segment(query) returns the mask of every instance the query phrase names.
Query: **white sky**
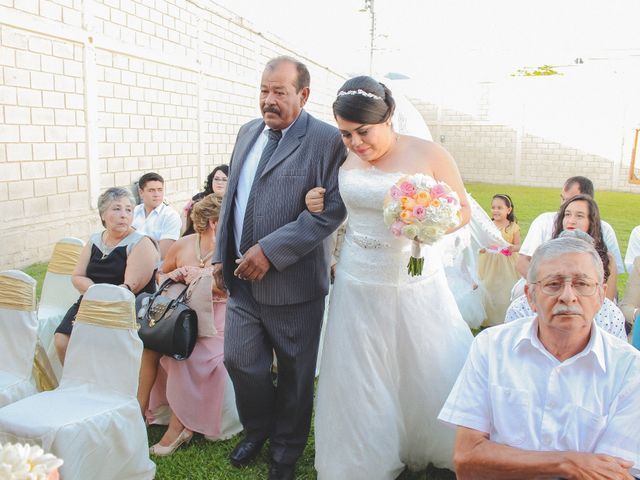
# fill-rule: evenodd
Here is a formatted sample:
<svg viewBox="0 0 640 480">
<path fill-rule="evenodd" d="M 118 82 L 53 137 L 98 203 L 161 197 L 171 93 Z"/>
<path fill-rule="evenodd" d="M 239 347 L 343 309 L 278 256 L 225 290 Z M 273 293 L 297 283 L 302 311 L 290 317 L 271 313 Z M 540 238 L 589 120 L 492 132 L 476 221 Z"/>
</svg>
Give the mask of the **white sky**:
<svg viewBox="0 0 640 480">
<path fill-rule="evenodd" d="M 517 68 L 547 64 L 567 64 L 577 57 L 628 55 L 631 49 L 640 55 L 640 0 L 375 0 L 377 34 L 374 73 L 401 72 L 416 78 L 431 78 L 435 75 L 450 78 L 466 75 L 480 79 L 489 79 L 515 72 Z M 368 73 L 369 57 L 369 12 L 359 12 L 365 0 L 213 0 L 245 18 L 261 30 L 266 30 L 301 48 L 312 57 L 344 73 Z"/>
</svg>

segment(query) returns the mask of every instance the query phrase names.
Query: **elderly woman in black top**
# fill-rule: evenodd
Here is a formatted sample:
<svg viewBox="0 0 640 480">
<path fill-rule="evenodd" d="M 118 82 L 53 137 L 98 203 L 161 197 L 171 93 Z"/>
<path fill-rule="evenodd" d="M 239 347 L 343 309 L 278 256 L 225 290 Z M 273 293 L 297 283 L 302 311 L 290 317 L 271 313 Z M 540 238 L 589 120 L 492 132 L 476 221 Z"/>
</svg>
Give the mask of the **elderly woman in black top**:
<svg viewBox="0 0 640 480">
<path fill-rule="evenodd" d="M 55 347 L 62 364 L 82 296 L 89 287 L 96 283 L 105 283 L 122 286 L 135 293 L 155 291 L 154 272 L 159 259 L 157 248 L 151 239 L 135 231 L 132 227 L 134 201 L 130 190 L 115 187 L 107 190 L 98 198 L 98 208 L 104 231 L 93 234 L 81 253 L 72 277 L 72 282 L 81 295 L 80 299 L 71 307 L 56 330 L 55 337 Z"/>
</svg>

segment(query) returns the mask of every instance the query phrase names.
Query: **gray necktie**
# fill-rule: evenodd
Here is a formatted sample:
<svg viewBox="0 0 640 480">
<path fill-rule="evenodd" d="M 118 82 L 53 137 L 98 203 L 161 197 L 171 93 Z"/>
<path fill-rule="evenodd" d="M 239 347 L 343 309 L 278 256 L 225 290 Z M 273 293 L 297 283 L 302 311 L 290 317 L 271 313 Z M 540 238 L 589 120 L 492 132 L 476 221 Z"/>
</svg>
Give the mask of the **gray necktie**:
<svg viewBox="0 0 640 480">
<path fill-rule="evenodd" d="M 282 131 L 269 129 L 268 132 L 268 141 L 259 160 L 250 192 L 247 203 L 244 217 L 240 245 L 240 253 L 244 254 L 249 248 L 255 244 L 253 237 L 254 215 L 254 209 L 255 187 L 257 182 L 269 161 L 275 151 L 282 136 Z"/>
</svg>

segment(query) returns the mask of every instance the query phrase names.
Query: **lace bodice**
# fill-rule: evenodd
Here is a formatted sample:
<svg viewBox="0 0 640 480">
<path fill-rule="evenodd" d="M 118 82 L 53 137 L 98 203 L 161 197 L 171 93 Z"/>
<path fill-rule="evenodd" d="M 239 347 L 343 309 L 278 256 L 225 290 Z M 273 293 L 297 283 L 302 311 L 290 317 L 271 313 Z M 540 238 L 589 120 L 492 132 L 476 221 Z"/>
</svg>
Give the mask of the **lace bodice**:
<svg viewBox="0 0 640 480">
<path fill-rule="evenodd" d="M 410 255 L 410 240 L 403 238 L 396 238 L 390 232 L 383 219 L 384 199 L 391 186 L 405 174 L 400 172 L 388 173 L 372 167 L 368 169 L 341 169 L 339 177 L 340 192 L 348 213 L 347 229 L 339 264 L 340 270 L 366 283 L 387 283 L 396 284 L 419 280 L 441 270 L 441 262 L 430 247 L 423 245 L 422 253 L 425 258 L 425 264 L 422 277 L 408 277 L 406 268 Z"/>
</svg>

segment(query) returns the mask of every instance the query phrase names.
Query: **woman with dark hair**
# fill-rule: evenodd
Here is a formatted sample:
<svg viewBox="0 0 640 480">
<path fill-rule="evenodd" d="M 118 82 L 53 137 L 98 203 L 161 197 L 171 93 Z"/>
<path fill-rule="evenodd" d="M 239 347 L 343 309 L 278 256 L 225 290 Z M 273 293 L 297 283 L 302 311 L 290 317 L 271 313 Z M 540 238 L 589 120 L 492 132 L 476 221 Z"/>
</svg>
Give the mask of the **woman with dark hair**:
<svg viewBox="0 0 640 480">
<path fill-rule="evenodd" d="M 503 238 L 509 245 L 505 248 L 484 248 L 480 250 L 478 272 L 485 288 L 484 303 L 486 318 L 482 324 L 486 327 L 504 323 L 506 311 L 510 304 L 510 294 L 511 290 L 520 277 L 516 270 L 517 253 L 520 246 L 520 228 L 516 221 L 513 202 L 510 196 L 506 194 L 495 194 L 492 199 L 491 207 L 493 224 L 499 229 Z"/>
<path fill-rule="evenodd" d="M 213 170 L 208 176 L 203 186 L 204 190 L 194 195 L 190 201 L 185 206 L 183 210 L 185 216 L 184 223 L 185 228 L 182 236 L 193 235 L 195 231 L 191 217 L 191 210 L 194 204 L 194 203 L 211 194 L 215 194 L 217 197 L 222 198 L 226 191 L 229 167 L 223 164 L 216 167 Z"/>
<path fill-rule="evenodd" d="M 439 256 L 434 248 L 423 246 L 425 264 L 422 276 L 410 277 L 406 267 L 411 241 L 391 235 L 383 220 L 383 202 L 388 190 L 405 175 L 423 174 L 448 184 L 459 196 L 462 206 L 462 226 L 469 221 L 469 209 L 463 184 L 454 160 L 443 148 L 432 142 L 396 133 L 391 124 L 395 103 L 389 88 L 369 77 L 356 77 L 346 82 L 339 91 L 332 108 L 343 140 L 350 152 L 339 173 L 340 191 L 348 212 L 347 228 L 331 296 L 319 383 L 315 421 L 316 443 L 316 465 L 319 480 L 394 480 L 406 466 L 419 471 L 431 462 L 440 467 L 451 467 L 455 430 L 436 418 L 465 360 L 472 338 L 470 331 L 460 314 L 446 280 Z M 321 211 L 322 201 L 317 209 L 308 202 L 311 212 Z"/>
<path fill-rule="evenodd" d="M 563 230 L 580 230 L 590 235 L 594 240 L 594 247 L 602 259 L 604 270 L 604 278 L 607 285 L 606 297 L 611 300 L 615 299 L 617 292 L 617 270 L 616 263 L 612 256 L 608 251 L 603 239 L 599 209 L 595 201 L 590 195 L 579 194 L 568 199 L 562 204 L 556 217 L 552 238 L 557 238 Z"/>
</svg>

